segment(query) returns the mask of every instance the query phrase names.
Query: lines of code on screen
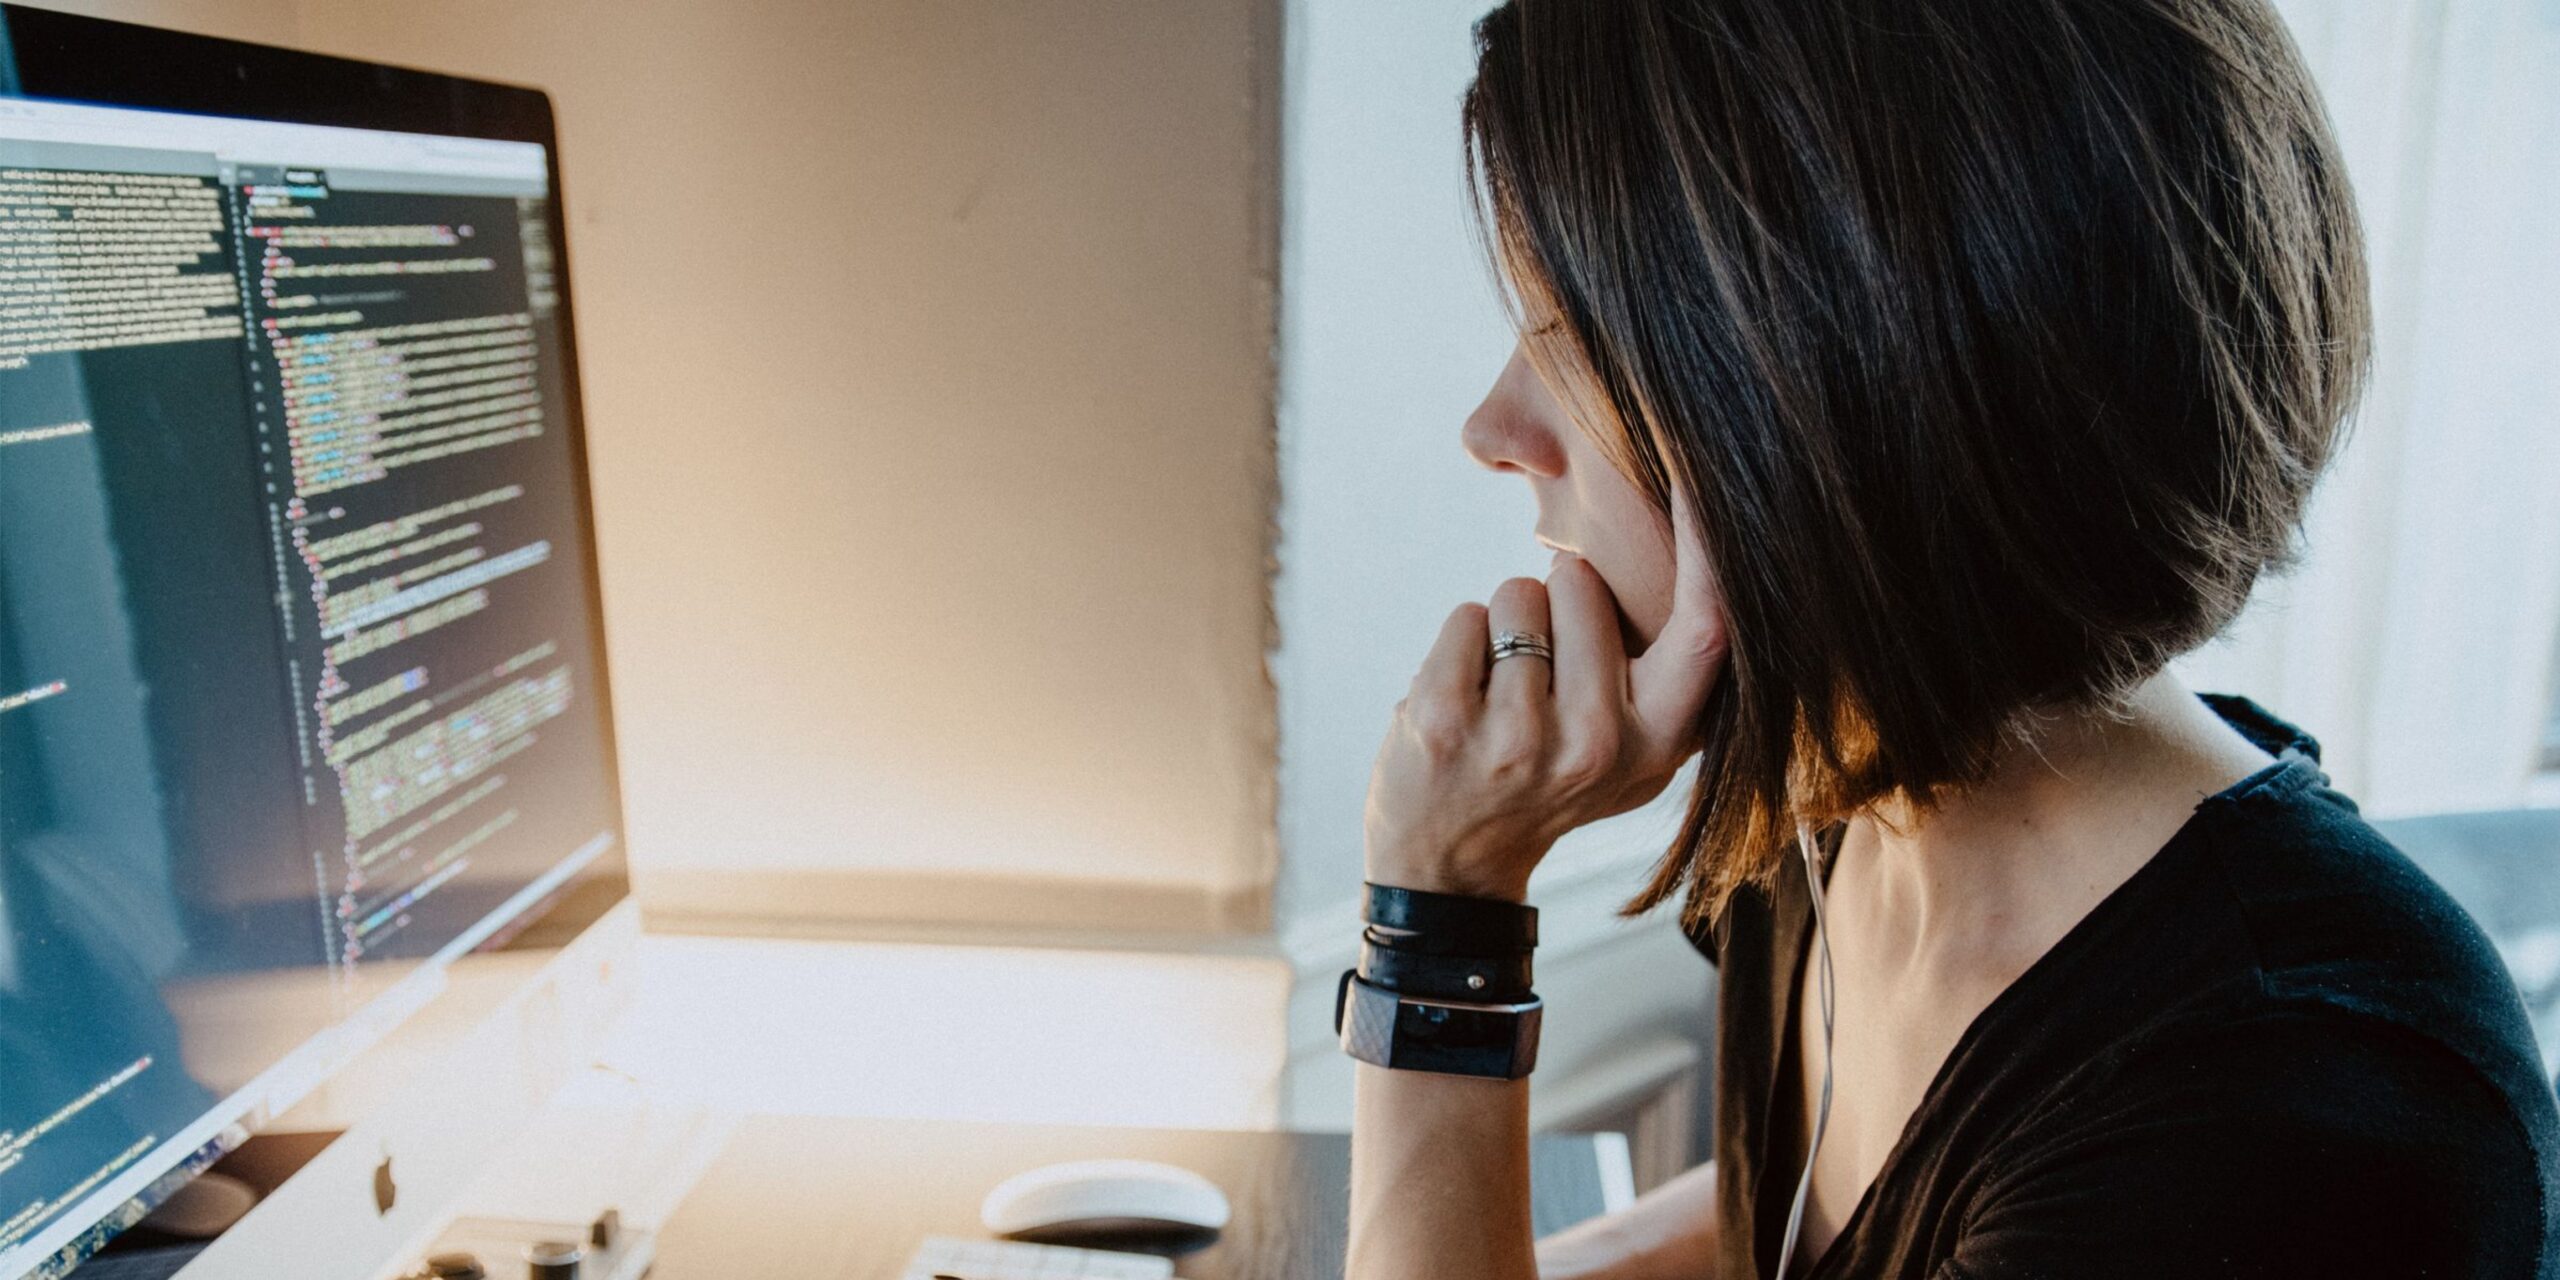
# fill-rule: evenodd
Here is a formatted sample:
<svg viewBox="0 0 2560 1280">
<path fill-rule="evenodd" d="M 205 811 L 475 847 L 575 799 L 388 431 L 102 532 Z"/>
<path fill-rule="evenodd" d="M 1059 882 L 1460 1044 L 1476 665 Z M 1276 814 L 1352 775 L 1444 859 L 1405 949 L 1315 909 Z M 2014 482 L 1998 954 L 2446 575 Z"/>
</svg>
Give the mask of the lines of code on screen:
<svg viewBox="0 0 2560 1280">
<path fill-rule="evenodd" d="M 535 755 L 583 696 L 584 613 L 556 585 L 560 493 L 570 480 L 541 443 L 553 431 L 558 372 L 547 351 L 555 301 L 527 269 L 547 265 L 547 245 L 527 260 L 528 196 L 389 189 L 392 183 L 282 167 L 240 173 L 241 281 L 249 306 L 251 403 L 274 514 L 275 551 L 293 599 L 285 617 L 307 791 L 329 820 L 330 945 L 343 963 L 432 944 L 493 906 L 486 893 L 523 877 L 474 873 L 484 860 L 505 858 L 509 834 L 555 817 L 524 804 L 528 775 L 557 765 Z"/>
<path fill-rule="evenodd" d="M 253 1083 L 317 1072 L 330 1033 L 417 961 L 496 936 L 610 845 L 615 823 L 585 544 L 544 181 L 294 165 L 0 137 L 0 1262 L 17 1246 L 88 1220 L 82 1201 L 169 1167 Z"/>
<path fill-rule="evenodd" d="M 235 336 L 239 331 L 239 298 L 225 265 L 222 193 L 213 183 L 192 175 L 145 175 L 0 168 L 0 367 L 22 366 L 30 355 Z"/>
<path fill-rule="evenodd" d="M 210 1087 L 184 1072 L 176 1023 L 155 987 L 199 964 L 238 961 L 218 931 L 196 931 L 189 921 L 184 804 L 197 794 L 160 763 L 190 732 L 189 713 L 224 709 L 183 700 L 188 679 L 166 669 L 180 608 L 207 580 L 190 553 L 223 533 L 218 523 L 194 528 L 197 543 L 155 556 L 144 548 L 162 534 L 154 502 L 174 472 L 213 482 L 222 472 L 190 466 L 192 451 L 227 440 L 241 480 L 243 301 L 234 283 L 224 191 L 210 163 L 201 174 L 129 173 L 0 163 L 0 1249 L 21 1240 L 130 1167 L 213 1099 Z M 253 636 L 236 649 L 209 638 L 195 656 L 228 668 L 274 666 L 273 643 Z M 235 828 L 246 841 L 299 840 L 296 822 Z M 240 509 L 232 531 L 255 536 L 255 510 Z M 191 851 L 225 859 L 219 840 L 195 842 Z"/>
</svg>

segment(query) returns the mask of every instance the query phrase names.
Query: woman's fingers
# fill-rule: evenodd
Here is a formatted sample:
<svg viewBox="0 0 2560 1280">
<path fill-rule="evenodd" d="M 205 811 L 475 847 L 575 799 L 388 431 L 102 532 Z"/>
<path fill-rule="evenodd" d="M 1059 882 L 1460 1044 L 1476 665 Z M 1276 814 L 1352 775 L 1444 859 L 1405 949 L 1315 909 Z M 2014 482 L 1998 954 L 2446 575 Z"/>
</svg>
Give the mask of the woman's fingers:
<svg viewBox="0 0 2560 1280">
<path fill-rule="evenodd" d="M 1502 583 L 1488 605 L 1462 604 L 1448 617 L 1373 767 L 1365 830 L 1365 862 L 1374 881 L 1520 901 L 1530 872 L 1564 830 L 1627 808 L 1658 791 L 1679 744 L 1688 740 L 1723 650 L 1718 601 L 1685 516 L 1675 515 L 1680 579 L 1671 623 L 1637 663 L 1627 661 L 1615 598 L 1599 574 L 1577 556 L 1560 556 L 1550 582 L 1520 577 Z M 1506 630 L 1547 636 L 1552 653 L 1492 660 L 1490 640 Z"/>
<path fill-rule="evenodd" d="M 1558 718 L 1568 740 L 1577 732 L 1592 731 L 1599 720 L 1614 721 L 1621 713 L 1627 665 L 1622 642 L 1615 599 L 1600 575 L 1580 556 L 1560 552 L 1546 587 L 1553 621 L 1555 658 L 1554 689 Z"/>
<path fill-rule="evenodd" d="M 1457 607 L 1448 617 L 1414 682 L 1415 691 L 1446 707 L 1472 712 L 1481 700 L 1486 681 L 1489 646 L 1486 608 L 1470 601 Z"/>
<path fill-rule="evenodd" d="M 1487 683 L 1486 699 L 1488 707 L 1502 707 L 1543 719 L 1543 705 L 1549 694 L 1553 673 L 1550 659 L 1524 654 L 1492 663 Z M 1534 579 L 1516 578 L 1503 582 L 1494 593 L 1489 604 L 1489 636 L 1497 637 L 1510 630 L 1551 638 L 1550 609 L 1546 586 Z M 1550 638 L 1549 649 L 1557 647 Z"/>
<path fill-rule="evenodd" d="M 1629 666 L 1630 693 L 1637 721 L 1650 740 L 1680 753 L 1695 745 L 1696 722 L 1725 660 L 1727 641 L 1720 593 L 1683 486 L 1672 484 L 1675 571 L 1672 613 L 1655 639 Z"/>
</svg>

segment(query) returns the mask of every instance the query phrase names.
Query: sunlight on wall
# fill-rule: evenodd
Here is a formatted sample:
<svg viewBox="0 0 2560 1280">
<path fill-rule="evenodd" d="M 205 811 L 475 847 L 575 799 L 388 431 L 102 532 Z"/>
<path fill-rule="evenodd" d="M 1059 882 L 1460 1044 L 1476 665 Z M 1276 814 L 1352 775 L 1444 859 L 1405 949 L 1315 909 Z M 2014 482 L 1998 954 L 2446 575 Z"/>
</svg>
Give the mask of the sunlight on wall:
<svg viewBox="0 0 2560 1280">
<path fill-rule="evenodd" d="M 1274 1125 L 1290 970 L 1274 958 L 650 936 L 638 948 L 634 1003 L 599 1057 L 661 1103 L 738 1111 L 1034 1123 L 1263 1128 Z"/>
</svg>

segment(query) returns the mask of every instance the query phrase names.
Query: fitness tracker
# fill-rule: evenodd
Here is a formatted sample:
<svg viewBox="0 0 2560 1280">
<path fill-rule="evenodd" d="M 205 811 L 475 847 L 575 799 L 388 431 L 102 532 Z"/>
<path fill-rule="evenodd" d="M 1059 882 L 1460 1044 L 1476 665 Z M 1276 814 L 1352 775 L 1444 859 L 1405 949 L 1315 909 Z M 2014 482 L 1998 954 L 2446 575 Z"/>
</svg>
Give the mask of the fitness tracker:
<svg viewBox="0 0 2560 1280">
<path fill-rule="evenodd" d="M 1529 1074 L 1535 1063 L 1542 1019 L 1542 1002 L 1533 995 L 1523 1001 L 1499 1004 L 1471 1003 L 1426 998 L 1388 990 L 1363 981 L 1357 970 L 1346 970 L 1337 993 L 1336 1030 L 1345 1051 L 1356 1060 L 1387 1068 L 1514 1080 Z"/>
</svg>

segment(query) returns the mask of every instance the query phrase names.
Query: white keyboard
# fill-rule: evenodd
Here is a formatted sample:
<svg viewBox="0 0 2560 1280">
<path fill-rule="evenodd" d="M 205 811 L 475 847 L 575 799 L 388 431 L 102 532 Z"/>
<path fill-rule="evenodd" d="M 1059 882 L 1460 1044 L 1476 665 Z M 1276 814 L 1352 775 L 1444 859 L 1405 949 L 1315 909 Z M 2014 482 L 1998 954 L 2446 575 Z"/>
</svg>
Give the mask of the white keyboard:
<svg viewBox="0 0 2560 1280">
<path fill-rule="evenodd" d="M 945 1237 L 927 1237 L 910 1258 L 901 1280 L 1170 1280 L 1175 1270 L 1170 1259 L 1149 1255 L 1101 1251 L 1003 1241 L 968 1240 Z"/>
</svg>

